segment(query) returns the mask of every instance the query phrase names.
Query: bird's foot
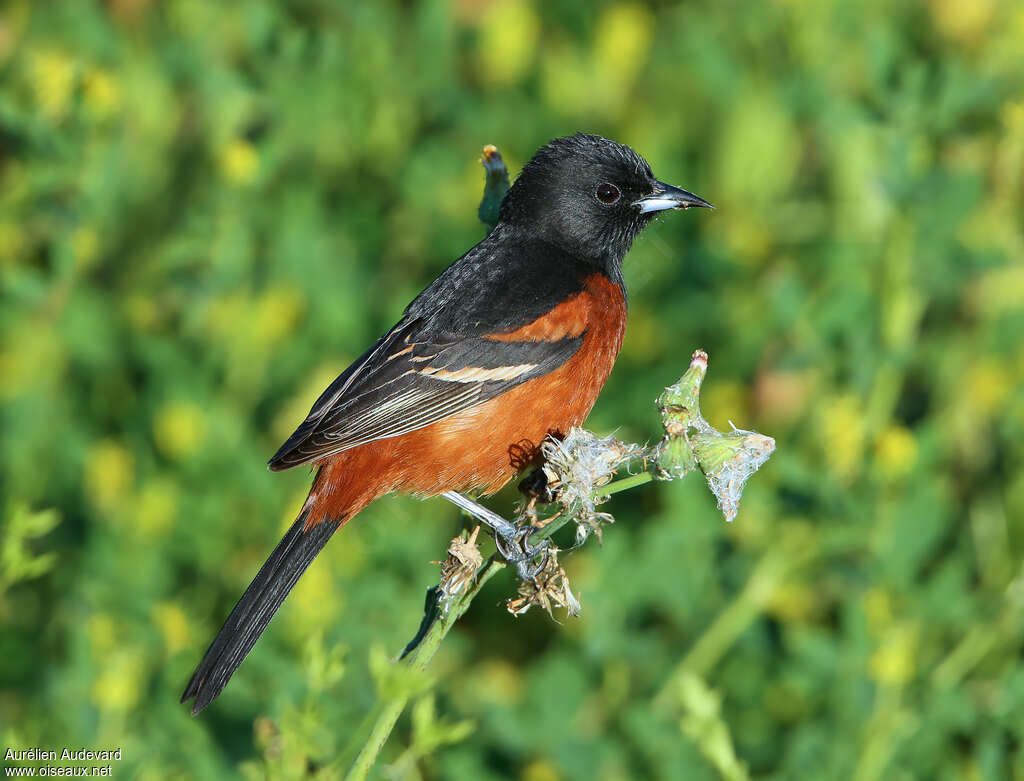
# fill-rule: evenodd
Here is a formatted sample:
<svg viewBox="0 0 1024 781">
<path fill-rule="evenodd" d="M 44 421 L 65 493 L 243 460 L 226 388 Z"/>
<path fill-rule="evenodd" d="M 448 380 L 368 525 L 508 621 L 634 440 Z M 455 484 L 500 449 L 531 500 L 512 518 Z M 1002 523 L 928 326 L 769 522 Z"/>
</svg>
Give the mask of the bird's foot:
<svg viewBox="0 0 1024 781">
<path fill-rule="evenodd" d="M 495 533 L 495 542 L 499 552 L 506 560 L 510 564 L 516 567 L 520 579 L 528 581 L 534 580 L 547 565 L 550 554 L 549 541 L 545 539 L 534 545 L 529 543 L 529 539 L 538 529 L 530 524 L 525 526 L 514 526 L 515 532 L 509 537 Z M 533 563 L 539 558 L 539 563 Z"/>
<path fill-rule="evenodd" d="M 533 580 L 546 566 L 549 555 L 547 539 L 533 545 L 528 540 L 538 529 L 531 525 L 519 525 L 511 522 L 489 509 L 457 492 L 451 491 L 443 494 L 444 497 L 474 517 L 491 530 L 499 553 L 508 563 L 516 567 L 519 577 L 524 580 Z M 539 566 L 532 563 L 544 553 Z"/>
</svg>

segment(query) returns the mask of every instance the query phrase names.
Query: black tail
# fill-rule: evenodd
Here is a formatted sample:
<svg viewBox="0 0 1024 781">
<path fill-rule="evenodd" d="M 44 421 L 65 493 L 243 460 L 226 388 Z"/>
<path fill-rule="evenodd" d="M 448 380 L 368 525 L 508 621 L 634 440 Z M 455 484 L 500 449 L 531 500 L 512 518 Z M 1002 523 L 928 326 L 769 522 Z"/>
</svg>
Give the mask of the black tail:
<svg viewBox="0 0 1024 781">
<path fill-rule="evenodd" d="M 270 556 L 234 608 L 193 675 L 182 696 L 181 703 L 195 698 L 191 711 L 193 715 L 198 714 L 218 696 L 263 632 L 282 603 L 302 574 L 341 524 L 327 519 L 305 531 L 305 512 L 298 518 Z"/>
</svg>

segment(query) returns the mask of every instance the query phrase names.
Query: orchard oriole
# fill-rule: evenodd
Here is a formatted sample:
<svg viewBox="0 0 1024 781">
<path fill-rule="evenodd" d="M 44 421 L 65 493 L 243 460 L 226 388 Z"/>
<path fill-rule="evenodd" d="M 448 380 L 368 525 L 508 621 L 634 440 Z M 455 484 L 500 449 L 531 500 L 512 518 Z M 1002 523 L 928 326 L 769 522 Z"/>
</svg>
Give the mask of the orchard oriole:
<svg viewBox="0 0 1024 781">
<path fill-rule="evenodd" d="M 272 471 L 308 464 L 316 469 L 310 493 L 299 515 L 231 613 L 188 684 L 181 701 L 194 698 L 192 713 L 198 713 L 216 698 L 255 643 L 297 580 L 337 529 L 375 499 L 395 491 L 427 496 L 474 489 L 486 494 L 496 491 L 538 457 L 540 443 L 549 435 L 559 436 L 585 420 L 609 374 L 622 342 L 628 306 L 620 264 L 636 236 L 659 211 L 711 205 L 694 194 L 655 180 L 648 163 L 630 148 L 595 135 L 579 134 L 551 141 L 535 153 L 501 203 L 498 223 L 487 237 L 450 266 L 409 305 L 399 321 L 325 390 L 304 420 L 268 463 Z"/>
</svg>

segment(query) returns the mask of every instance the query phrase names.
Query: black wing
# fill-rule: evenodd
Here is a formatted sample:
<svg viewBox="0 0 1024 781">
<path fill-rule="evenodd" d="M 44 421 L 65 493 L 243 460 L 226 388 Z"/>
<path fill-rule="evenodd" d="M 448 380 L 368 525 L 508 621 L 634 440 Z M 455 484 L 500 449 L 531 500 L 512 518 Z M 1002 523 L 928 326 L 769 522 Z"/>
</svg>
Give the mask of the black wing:
<svg viewBox="0 0 1024 781">
<path fill-rule="evenodd" d="M 426 336 L 420 319 L 403 319 L 322 393 L 305 420 L 269 462 L 270 468 L 276 471 L 315 461 L 362 444 L 404 434 L 427 426 L 490 399 L 515 386 L 555 370 L 575 354 L 582 342 L 582 335 L 549 341 L 509 341 L 484 335 L 464 337 L 432 331 Z"/>
</svg>

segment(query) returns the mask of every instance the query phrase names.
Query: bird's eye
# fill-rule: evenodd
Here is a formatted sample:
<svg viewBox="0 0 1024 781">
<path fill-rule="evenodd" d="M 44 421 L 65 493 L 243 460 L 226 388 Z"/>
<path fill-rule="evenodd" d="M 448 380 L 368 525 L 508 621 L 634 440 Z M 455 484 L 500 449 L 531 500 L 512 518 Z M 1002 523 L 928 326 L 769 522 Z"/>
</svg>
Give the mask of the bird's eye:
<svg viewBox="0 0 1024 781">
<path fill-rule="evenodd" d="M 598 200 L 605 204 L 609 205 L 615 203 L 620 197 L 620 192 L 618 188 L 612 184 L 608 183 L 603 183 L 598 186 L 596 193 Z"/>
</svg>

